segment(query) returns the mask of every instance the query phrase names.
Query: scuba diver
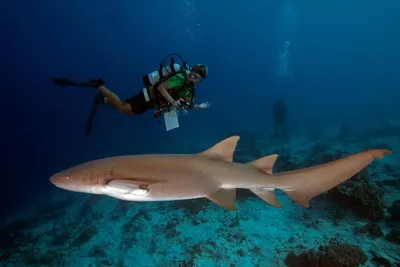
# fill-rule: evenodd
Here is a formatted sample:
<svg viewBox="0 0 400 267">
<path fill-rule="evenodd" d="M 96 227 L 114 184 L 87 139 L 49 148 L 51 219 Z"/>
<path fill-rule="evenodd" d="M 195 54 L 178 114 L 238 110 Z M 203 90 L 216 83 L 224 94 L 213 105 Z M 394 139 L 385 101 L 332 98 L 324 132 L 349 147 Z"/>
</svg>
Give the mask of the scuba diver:
<svg viewBox="0 0 400 267">
<path fill-rule="evenodd" d="M 206 65 L 202 64 L 196 64 L 189 67 L 185 61 L 177 54 L 169 54 L 161 63 L 159 69 L 142 77 L 145 87 L 137 94 L 128 99 L 123 102 L 116 94 L 104 86 L 104 80 L 99 78 L 92 79 L 88 82 L 77 82 L 67 78 L 56 77 L 52 77 L 53 83 L 60 86 L 92 87 L 100 91 L 95 97 L 93 103 L 90 117 L 89 118 L 86 131 L 88 136 L 90 134 L 93 120 L 96 113 L 100 105 L 105 104 L 110 105 L 123 114 L 132 115 L 140 115 L 151 109 L 156 109 L 153 116 L 156 118 L 160 117 L 163 112 L 169 114 L 168 121 L 165 116 L 167 131 L 179 127 L 176 110 L 180 109 L 185 111 L 189 109 L 203 109 L 208 108 L 211 104 L 207 102 L 198 105 L 194 103 L 195 95 L 195 87 L 200 81 L 208 76 L 208 69 Z M 182 66 L 175 63 L 173 55 L 177 55 L 183 62 Z M 165 66 L 165 60 L 172 55 L 170 66 Z"/>
<path fill-rule="evenodd" d="M 282 134 L 284 133 L 285 127 L 285 123 L 287 115 L 287 110 L 285 102 L 281 99 L 279 99 L 273 103 L 273 110 L 272 110 L 275 128 L 274 135 L 274 137 L 278 137 Z"/>
</svg>

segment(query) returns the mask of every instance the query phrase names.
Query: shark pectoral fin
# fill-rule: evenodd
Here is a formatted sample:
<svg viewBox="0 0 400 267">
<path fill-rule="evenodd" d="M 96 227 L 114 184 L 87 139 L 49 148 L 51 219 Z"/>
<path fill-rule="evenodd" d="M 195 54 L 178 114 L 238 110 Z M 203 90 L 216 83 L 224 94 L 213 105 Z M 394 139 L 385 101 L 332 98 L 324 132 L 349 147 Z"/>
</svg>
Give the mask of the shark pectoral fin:
<svg viewBox="0 0 400 267">
<path fill-rule="evenodd" d="M 149 191 L 148 187 L 147 189 L 148 184 L 141 182 L 137 182 L 130 180 L 121 180 L 115 179 L 108 182 L 107 187 L 113 190 L 123 194 L 130 194 L 140 196 L 146 196 Z"/>
<path fill-rule="evenodd" d="M 271 205 L 277 207 L 277 208 L 281 208 L 282 206 L 279 202 L 275 194 L 273 189 L 269 190 L 270 189 L 252 189 L 254 190 L 249 190 L 252 192 L 260 198 Z"/>
<path fill-rule="evenodd" d="M 278 156 L 278 154 L 271 154 L 273 155 L 266 156 L 261 158 L 247 163 L 247 165 L 248 165 L 252 166 L 269 174 L 272 174 L 273 172 L 273 167 Z"/>
<path fill-rule="evenodd" d="M 232 211 L 237 210 L 235 203 L 236 195 L 236 189 L 223 189 L 221 188 L 216 192 L 212 194 L 206 196 L 206 198 L 223 207 Z"/>
<path fill-rule="evenodd" d="M 211 159 L 216 160 L 228 162 L 232 162 L 233 160 L 233 154 L 236 147 L 238 141 L 240 137 L 238 136 L 234 136 L 227 138 L 220 142 L 216 144 L 212 147 L 198 154 L 199 155 L 204 156 Z"/>
</svg>

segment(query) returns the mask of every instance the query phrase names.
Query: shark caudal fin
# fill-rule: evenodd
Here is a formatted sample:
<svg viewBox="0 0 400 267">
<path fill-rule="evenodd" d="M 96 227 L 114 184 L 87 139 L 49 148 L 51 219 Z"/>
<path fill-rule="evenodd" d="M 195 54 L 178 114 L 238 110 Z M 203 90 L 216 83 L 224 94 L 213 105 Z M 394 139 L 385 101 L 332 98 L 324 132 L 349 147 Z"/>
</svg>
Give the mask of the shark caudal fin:
<svg viewBox="0 0 400 267">
<path fill-rule="evenodd" d="M 391 154 L 391 151 L 383 149 L 373 149 L 351 155 L 334 161 L 308 168 L 275 174 L 278 180 L 282 179 L 282 189 L 291 199 L 308 209 L 310 205 L 310 199 L 329 190 L 350 178 L 367 166 L 376 158 L 382 159 L 387 154 Z"/>
<path fill-rule="evenodd" d="M 233 162 L 233 154 L 240 136 L 232 136 L 227 138 L 216 144 L 210 148 L 198 154 L 200 156 L 205 157 L 211 160 L 226 162 Z M 236 189 L 227 189 L 221 188 L 217 191 L 205 196 L 206 198 L 223 207 L 230 210 L 238 210 L 235 204 L 236 196 Z"/>
<path fill-rule="evenodd" d="M 271 154 L 273 155 L 266 156 L 248 163 L 246 164 L 248 165 L 258 169 L 268 174 L 272 175 L 273 171 L 273 167 L 275 163 L 278 156 L 277 154 Z M 273 206 L 278 207 L 276 208 L 281 208 L 282 206 L 279 202 L 275 194 L 274 189 L 266 189 L 258 188 L 256 189 L 250 189 L 250 191 L 263 200 Z"/>
</svg>

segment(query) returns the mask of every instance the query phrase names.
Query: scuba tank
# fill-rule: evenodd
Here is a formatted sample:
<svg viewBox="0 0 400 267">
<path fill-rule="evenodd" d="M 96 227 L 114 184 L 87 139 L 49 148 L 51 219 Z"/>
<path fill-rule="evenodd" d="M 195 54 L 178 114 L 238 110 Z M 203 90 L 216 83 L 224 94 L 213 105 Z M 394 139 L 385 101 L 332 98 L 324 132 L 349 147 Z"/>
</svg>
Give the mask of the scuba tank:
<svg viewBox="0 0 400 267">
<path fill-rule="evenodd" d="M 156 84 L 161 81 L 164 77 L 169 75 L 174 74 L 179 71 L 190 69 L 189 68 L 187 64 L 179 54 L 178 54 L 173 53 L 166 56 L 163 61 L 161 61 L 159 69 L 147 74 L 142 77 L 144 84 L 146 87 L 155 85 Z M 179 57 L 182 61 L 183 62 L 182 66 L 176 63 L 175 62 L 173 55 L 175 55 Z M 166 59 L 170 56 L 171 56 L 170 63 L 167 67 L 165 63 Z"/>
<path fill-rule="evenodd" d="M 153 85 L 159 82 L 161 77 L 163 77 L 171 73 L 174 73 L 181 70 L 181 66 L 179 64 L 175 63 L 175 64 L 164 67 L 158 70 L 157 70 L 145 75 L 143 78 L 145 81 L 145 78 L 149 82 L 148 86 Z"/>
</svg>

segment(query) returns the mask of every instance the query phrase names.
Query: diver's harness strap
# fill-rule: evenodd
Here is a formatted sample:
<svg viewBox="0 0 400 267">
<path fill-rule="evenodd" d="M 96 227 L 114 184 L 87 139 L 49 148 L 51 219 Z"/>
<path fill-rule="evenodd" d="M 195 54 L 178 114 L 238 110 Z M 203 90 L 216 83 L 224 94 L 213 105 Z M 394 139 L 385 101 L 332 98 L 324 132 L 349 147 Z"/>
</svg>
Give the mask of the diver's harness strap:
<svg viewBox="0 0 400 267">
<path fill-rule="evenodd" d="M 157 89 L 158 85 L 167 80 L 173 76 L 175 76 L 176 72 L 175 67 L 174 68 L 175 61 L 173 57 L 171 57 L 170 67 L 171 71 L 172 72 L 165 76 L 164 77 L 163 72 L 164 64 L 163 64 L 165 60 L 160 62 L 160 66 L 158 70 L 159 77 L 159 81 L 150 88 L 150 85 L 148 89 L 146 90 L 150 92 L 150 95 L 151 99 L 155 100 L 155 94 L 154 90 Z M 154 101 L 155 106 L 157 107 L 156 101 Z M 145 97 L 147 102 L 149 101 L 149 99 Z M 169 71 L 166 68 L 167 72 Z"/>
<path fill-rule="evenodd" d="M 161 106 L 165 106 L 165 105 L 169 106 L 172 104 L 166 104 L 162 105 L 162 100 L 163 98 L 158 91 L 156 91 L 158 86 L 162 83 L 174 76 L 184 81 L 184 82 L 183 86 L 179 89 L 175 91 L 178 96 L 182 91 L 187 90 L 189 86 L 190 87 L 192 92 L 192 101 L 191 105 L 193 105 L 193 101 L 195 94 L 195 86 L 187 81 L 186 79 L 183 79 L 176 75 L 183 73 L 185 74 L 188 68 L 188 67 L 185 61 L 184 64 L 181 70 L 177 71 L 175 70 L 174 65 L 175 61 L 174 60 L 172 56 L 170 66 L 172 72 L 164 76 L 162 75 L 163 63 L 164 62 L 161 62 L 160 67 L 158 71 L 160 78 L 158 82 L 152 86 L 147 87 L 147 91 L 149 92 L 150 97 L 153 101 L 156 108 L 158 108 Z"/>
<path fill-rule="evenodd" d="M 151 99 L 153 100 L 155 105 L 157 108 L 161 106 L 170 105 L 172 105 L 169 103 L 162 103 L 166 101 L 161 95 L 162 94 L 158 92 L 157 87 L 162 83 L 174 76 L 179 77 L 175 74 L 184 73 L 187 71 L 179 71 L 174 74 L 165 76 L 164 78 L 150 88 L 148 88 L 150 92 Z M 192 92 L 192 99 L 191 104 L 193 104 L 193 100 L 195 95 L 195 86 L 185 80 L 184 81 L 184 85 L 183 83 L 182 87 L 177 90 L 174 90 L 174 94 L 172 95 L 178 95 L 182 92 L 187 89 L 190 89 Z"/>
<path fill-rule="evenodd" d="M 162 69 L 164 68 L 163 63 L 162 61 L 160 64 L 159 70 L 158 68 L 158 72 L 160 79 L 159 77 L 160 82 L 164 77 Z M 170 65 L 171 73 L 168 74 L 175 74 L 176 72 L 174 65 L 175 62 L 173 57 L 171 57 L 171 61 L 169 67 Z"/>
<path fill-rule="evenodd" d="M 160 62 L 160 66 L 158 70 L 158 72 L 160 79 L 159 78 L 160 82 L 163 78 L 164 77 L 162 69 L 165 67 L 165 59 L 169 56 L 175 54 L 169 54 L 164 60 Z M 177 72 L 174 67 L 175 61 L 173 56 L 171 56 L 170 62 L 169 67 L 170 65 L 171 72 L 170 72 L 166 69 L 169 74 L 174 74 Z M 183 64 L 181 70 L 188 70 L 189 68 L 186 61 L 182 59 L 183 58 L 179 55 L 178 55 L 182 60 L 183 62 Z M 177 55 L 176 53 L 175 55 Z"/>
</svg>

